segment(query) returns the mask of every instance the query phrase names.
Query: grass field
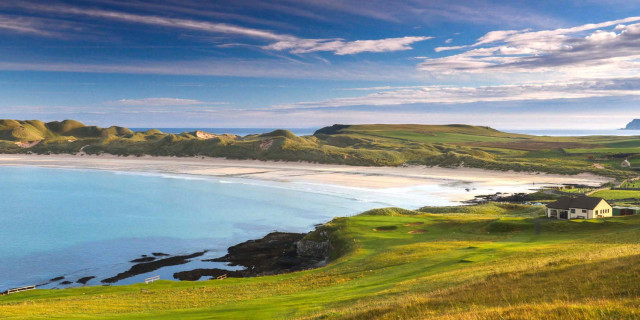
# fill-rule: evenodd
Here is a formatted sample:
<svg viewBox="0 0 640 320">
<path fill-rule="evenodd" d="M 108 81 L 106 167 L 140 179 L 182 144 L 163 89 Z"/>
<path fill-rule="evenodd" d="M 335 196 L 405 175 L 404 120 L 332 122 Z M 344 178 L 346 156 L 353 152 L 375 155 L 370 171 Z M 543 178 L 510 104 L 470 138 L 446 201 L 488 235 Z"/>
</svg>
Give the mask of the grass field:
<svg viewBox="0 0 640 320">
<path fill-rule="evenodd" d="M 604 191 L 599 191 L 592 194 L 592 196 L 596 197 L 600 197 L 607 200 L 611 200 L 634 199 L 640 199 L 640 190 L 637 191 L 633 190 L 602 190 Z"/>
<path fill-rule="evenodd" d="M 536 234 L 534 219 L 544 212 L 542 208 L 517 205 L 488 204 L 469 207 L 424 208 L 419 211 L 392 209 L 373 210 L 359 216 L 335 219 L 327 226 L 347 253 L 323 268 L 276 276 L 191 282 L 162 281 L 149 285 L 80 288 L 61 290 L 39 290 L 0 297 L 0 318 L 7 319 L 262 319 L 520 319 L 535 317 L 549 319 L 640 319 L 640 215 L 593 220 L 565 221 L 541 219 L 540 234 Z"/>
<path fill-rule="evenodd" d="M 628 180 L 630 181 L 626 181 L 619 187 L 624 188 L 628 188 L 639 189 L 640 191 L 640 180 Z"/>
</svg>

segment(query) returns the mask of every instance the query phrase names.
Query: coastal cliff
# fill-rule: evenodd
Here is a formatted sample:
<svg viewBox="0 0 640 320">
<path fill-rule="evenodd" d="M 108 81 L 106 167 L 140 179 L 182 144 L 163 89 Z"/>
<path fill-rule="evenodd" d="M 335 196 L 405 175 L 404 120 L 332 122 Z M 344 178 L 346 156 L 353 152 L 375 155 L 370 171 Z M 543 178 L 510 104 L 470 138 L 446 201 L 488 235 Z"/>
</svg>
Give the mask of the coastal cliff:
<svg viewBox="0 0 640 320">
<path fill-rule="evenodd" d="M 627 124 L 627 126 L 623 129 L 626 130 L 640 130 L 640 119 L 635 119 L 633 120 Z"/>
</svg>

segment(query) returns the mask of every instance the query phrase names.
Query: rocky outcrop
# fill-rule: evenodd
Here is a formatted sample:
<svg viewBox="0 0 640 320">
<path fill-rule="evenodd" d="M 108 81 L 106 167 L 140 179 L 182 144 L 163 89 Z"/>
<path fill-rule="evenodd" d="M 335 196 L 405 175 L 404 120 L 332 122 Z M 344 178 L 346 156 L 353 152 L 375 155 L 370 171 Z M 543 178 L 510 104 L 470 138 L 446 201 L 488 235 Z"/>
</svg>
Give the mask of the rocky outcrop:
<svg viewBox="0 0 640 320">
<path fill-rule="evenodd" d="M 95 278 L 95 276 L 86 276 L 88 277 L 84 277 L 77 280 L 76 283 L 82 284 L 84 285 L 89 281 Z"/>
<path fill-rule="evenodd" d="M 151 272 L 164 267 L 178 265 L 188 263 L 192 259 L 203 255 L 208 251 L 204 251 L 195 253 L 187 255 L 177 256 L 170 257 L 149 262 L 146 262 L 133 265 L 129 270 L 120 273 L 113 277 L 105 279 L 100 282 L 105 283 L 114 283 L 121 280 L 141 274 Z M 158 256 L 165 255 L 164 253 L 153 253 L 154 256 Z"/>
<path fill-rule="evenodd" d="M 244 270 L 230 271 L 217 268 L 205 269 L 198 269 L 174 273 L 174 279 L 194 281 L 204 277 L 210 277 L 214 278 L 223 275 L 230 277 L 248 277 L 278 274 L 320 267 L 326 264 L 332 251 L 327 231 L 315 231 L 308 234 L 296 233 L 274 232 L 267 235 L 261 239 L 247 241 L 228 248 L 228 254 L 223 257 L 202 261 L 225 262 L 232 266 L 243 266 Z"/>
<path fill-rule="evenodd" d="M 635 119 L 628 123 L 627 126 L 623 129 L 628 130 L 640 130 L 640 119 Z"/>
<path fill-rule="evenodd" d="M 298 256 L 318 261 L 319 262 L 325 263 L 329 256 L 331 251 L 331 246 L 329 240 L 319 241 L 307 240 L 303 239 L 297 242 L 296 251 Z"/>
</svg>

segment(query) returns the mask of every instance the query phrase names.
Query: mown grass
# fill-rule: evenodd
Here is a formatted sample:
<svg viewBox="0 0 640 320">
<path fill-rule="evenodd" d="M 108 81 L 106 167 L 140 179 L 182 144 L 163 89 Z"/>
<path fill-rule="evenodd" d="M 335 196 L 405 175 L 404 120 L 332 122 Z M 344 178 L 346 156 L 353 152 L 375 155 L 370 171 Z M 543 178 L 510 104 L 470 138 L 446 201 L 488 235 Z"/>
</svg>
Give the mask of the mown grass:
<svg viewBox="0 0 640 320">
<path fill-rule="evenodd" d="M 596 197 L 600 197 L 607 200 L 611 200 L 634 199 L 640 199 L 640 191 L 630 190 L 602 190 L 604 191 L 599 191 L 592 194 L 592 196 Z"/>
<path fill-rule="evenodd" d="M 633 216 L 581 221 L 560 221 L 540 219 L 540 234 L 536 234 L 535 221 L 542 212 L 542 207 L 487 204 L 469 207 L 423 208 L 418 212 L 388 208 L 349 218 L 336 218 L 328 226 L 349 250 L 347 254 L 320 269 L 267 277 L 189 282 L 161 281 L 153 284 L 110 287 L 91 287 L 61 290 L 41 290 L 0 297 L 0 319 L 39 319 L 45 317 L 67 319 L 391 319 L 518 319 L 526 318 L 567 319 L 640 318 L 640 216 Z M 409 233 L 419 228 L 424 233 Z"/>
<path fill-rule="evenodd" d="M 630 180 L 626 181 L 619 187 L 624 188 L 628 188 L 639 189 L 640 191 L 640 180 Z"/>
</svg>

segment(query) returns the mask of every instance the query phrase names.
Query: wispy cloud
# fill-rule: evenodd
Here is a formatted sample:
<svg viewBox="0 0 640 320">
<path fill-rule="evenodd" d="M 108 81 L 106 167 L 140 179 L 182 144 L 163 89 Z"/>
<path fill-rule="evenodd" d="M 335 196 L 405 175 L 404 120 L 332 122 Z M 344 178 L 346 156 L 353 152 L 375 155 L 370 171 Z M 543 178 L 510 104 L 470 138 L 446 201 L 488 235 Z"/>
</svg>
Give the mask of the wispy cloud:
<svg viewBox="0 0 640 320">
<path fill-rule="evenodd" d="M 325 51 L 334 53 L 338 55 L 351 55 L 366 52 L 373 52 L 377 53 L 408 50 L 412 49 L 410 45 L 416 42 L 427 40 L 433 38 L 425 36 L 411 36 L 373 40 L 363 40 L 347 41 L 343 39 L 307 39 L 287 34 L 283 34 L 269 30 L 245 27 L 226 23 L 218 23 L 189 19 L 173 18 L 151 15 L 145 15 L 98 9 L 88 9 L 70 6 L 55 6 L 24 3 L 16 5 L 29 10 L 51 13 L 58 15 L 77 15 L 89 17 L 120 21 L 124 22 L 190 30 L 258 39 L 272 43 L 261 48 L 275 51 L 286 51 L 293 54 L 298 54 Z"/>
<path fill-rule="evenodd" d="M 316 9 L 369 18 L 384 21 L 398 23 L 408 23 L 442 21 L 492 25 L 503 24 L 511 26 L 520 26 L 524 25 L 544 27 L 563 25 L 559 19 L 540 12 L 534 6 L 512 5 L 499 4 L 494 2 L 469 0 L 446 2 L 427 0 L 399 1 L 371 0 L 364 5 L 360 2 L 356 1 L 326 0 L 322 1 L 312 0 L 284 0 L 290 7 L 294 5 L 298 6 L 302 5 Z M 274 1 L 265 1 L 271 3 Z"/>
<path fill-rule="evenodd" d="M 285 40 L 295 38 L 291 36 L 279 34 L 271 31 L 245 27 L 223 23 L 216 23 L 187 19 L 162 17 L 158 16 L 134 14 L 107 10 L 95 9 L 86 9 L 78 7 L 66 6 L 56 6 L 32 4 L 26 4 L 17 5 L 30 10 L 58 14 L 77 15 L 121 21 L 133 23 L 152 25 L 173 28 L 196 30 L 200 31 L 216 33 L 238 35 L 269 40 Z"/>
<path fill-rule="evenodd" d="M 292 104 L 275 106 L 274 109 L 302 109 L 348 107 L 357 106 L 387 106 L 417 104 L 461 104 L 483 102 L 536 101 L 563 99 L 580 99 L 602 97 L 640 96 L 640 78 L 630 78 L 628 79 L 614 79 L 572 82 L 548 83 L 533 83 L 514 85 L 470 87 L 427 86 L 423 87 L 386 87 L 370 88 L 379 90 L 379 92 L 359 97 L 339 98 L 313 102 L 301 102 Z"/>
<path fill-rule="evenodd" d="M 14 16 L 6 15 L 0 15 L 0 32 L 4 31 L 8 31 L 23 34 L 30 34 L 45 37 L 61 37 L 61 34 L 56 32 L 51 31 L 51 25 L 46 23 L 41 19 L 36 19 L 25 17 Z"/>
<path fill-rule="evenodd" d="M 434 37 L 419 36 L 421 37 L 411 37 L 391 38 L 376 40 L 368 40 L 346 41 L 339 39 L 334 40 L 322 39 L 300 39 L 280 41 L 264 47 L 266 49 L 280 51 L 288 51 L 295 54 L 324 51 L 328 51 L 333 52 L 337 55 L 350 55 L 365 52 L 387 52 L 408 50 L 412 49 L 411 44 L 431 39 Z"/>
</svg>

